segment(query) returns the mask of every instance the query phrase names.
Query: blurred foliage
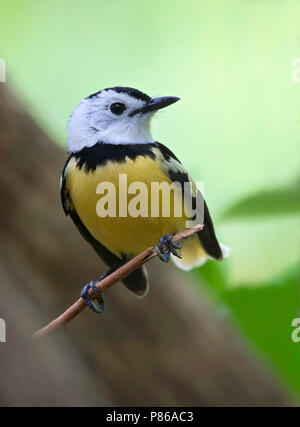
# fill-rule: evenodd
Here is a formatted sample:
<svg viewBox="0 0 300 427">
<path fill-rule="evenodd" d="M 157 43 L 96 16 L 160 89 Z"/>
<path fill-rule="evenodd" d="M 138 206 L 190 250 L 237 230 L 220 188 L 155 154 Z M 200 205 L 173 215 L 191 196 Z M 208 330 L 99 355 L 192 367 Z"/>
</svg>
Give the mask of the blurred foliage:
<svg viewBox="0 0 300 427">
<path fill-rule="evenodd" d="M 231 290 L 228 286 L 226 273 L 220 264 L 210 261 L 202 268 L 193 273 L 203 281 L 220 305 L 225 316 L 233 322 L 251 342 L 253 347 L 264 355 L 265 360 L 270 363 L 295 390 L 300 398 L 300 378 L 299 371 L 300 349 L 299 343 L 294 343 L 291 338 L 293 328 L 291 324 L 293 318 L 300 317 L 300 296 L 299 265 L 293 266 L 278 278 L 268 283 L 259 283 L 256 288 L 244 282 L 237 288 Z"/>
<path fill-rule="evenodd" d="M 84 4 L 78 0 L 12 0 L 1 5 L 0 30 L 0 56 L 7 60 L 7 83 L 14 87 L 30 112 L 47 132 L 62 146 L 66 146 L 65 126 L 69 115 L 80 99 L 102 88 L 117 85 L 134 86 L 152 95 L 179 95 L 182 101 L 160 113 L 153 123 L 155 137 L 170 147 L 187 166 L 196 181 L 204 181 L 207 201 L 216 225 L 217 235 L 233 249 L 230 259 L 223 263 L 209 262 L 193 274 L 206 282 L 219 303 L 226 306 L 256 347 L 273 363 L 300 394 L 299 344 L 291 342 L 291 323 L 299 307 L 299 278 L 300 228 L 298 188 L 292 181 L 299 173 L 300 111 L 299 107 L 300 85 L 292 81 L 292 60 L 300 56 L 299 0 L 251 1 L 240 0 L 207 2 L 174 0 L 143 2 L 136 0 L 87 0 Z"/>
<path fill-rule="evenodd" d="M 241 218 L 248 219 L 249 217 L 255 219 L 255 217 L 260 216 L 287 215 L 300 214 L 300 186 L 291 186 L 270 190 L 260 191 L 255 194 L 245 197 L 224 211 L 223 218 L 226 219 L 230 219 Z"/>
</svg>

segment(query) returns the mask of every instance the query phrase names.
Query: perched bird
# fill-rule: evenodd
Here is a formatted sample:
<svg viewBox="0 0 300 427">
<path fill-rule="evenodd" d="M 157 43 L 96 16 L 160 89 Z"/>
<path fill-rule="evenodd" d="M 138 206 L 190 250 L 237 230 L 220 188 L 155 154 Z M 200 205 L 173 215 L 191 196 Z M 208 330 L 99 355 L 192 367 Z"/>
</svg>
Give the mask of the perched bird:
<svg viewBox="0 0 300 427">
<path fill-rule="evenodd" d="M 156 245 L 159 257 L 165 262 L 171 258 L 177 266 L 186 270 L 201 265 L 209 258 L 220 260 L 228 256 L 228 248 L 218 242 L 207 206 L 203 199 L 203 209 L 202 220 L 204 227 L 202 231 L 185 241 L 179 254 L 178 247 L 173 245 L 171 241 L 172 235 L 185 229 L 187 215 L 175 216 L 173 206 L 176 199 L 185 197 L 181 190 L 172 196 L 170 216 L 165 217 L 160 213 L 153 216 L 138 216 L 122 215 L 99 217 L 96 207 L 99 199 L 98 184 L 104 182 L 114 183 L 117 193 L 119 189 L 119 176 L 126 175 L 127 183 L 142 182 L 150 192 L 151 183 L 174 182 L 183 188 L 184 183 L 192 183 L 190 196 L 193 202 L 199 192 L 185 168 L 174 154 L 167 147 L 153 139 L 150 129 L 150 121 L 156 111 L 176 102 L 179 98 L 170 96 L 153 98 L 136 89 L 120 86 L 101 90 L 82 100 L 74 110 L 68 122 L 68 150 L 70 155 L 63 169 L 61 180 L 61 198 L 65 213 L 70 216 L 83 237 L 89 242 L 100 257 L 110 268 L 109 273 L 148 247 Z M 135 271 L 123 280 L 126 287 L 140 296 L 144 296 L 148 288 L 148 278 L 145 266 Z M 103 311 L 103 302 L 101 294 L 96 305 L 88 296 L 89 287 L 94 287 L 94 281 L 83 288 L 81 295 L 85 303 L 96 312 Z M 119 193 L 117 199 L 117 214 L 120 209 Z M 131 194 L 128 198 L 128 203 L 135 196 Z M 160 196 L 159 203 L 163 200 Z"/>
</svg>

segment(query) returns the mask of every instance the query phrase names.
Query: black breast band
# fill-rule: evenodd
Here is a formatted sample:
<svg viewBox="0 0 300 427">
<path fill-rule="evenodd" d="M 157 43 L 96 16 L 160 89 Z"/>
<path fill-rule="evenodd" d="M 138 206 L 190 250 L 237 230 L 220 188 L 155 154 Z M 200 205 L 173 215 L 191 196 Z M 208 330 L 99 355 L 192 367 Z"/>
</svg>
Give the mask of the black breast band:
<svg viewBox="0 0 300 427">
<path fill-rule="evenodd" d="M 154 159 L 155 155 L 152 150 L 154 147 L 158 147 L 156 143 L 140 144 L 110 144 L 99 142 L 91 147 L 86 147 L 79 151 L 71 154 L 77 161 L 77 165 L 80 169 L 83 167 L 88 171 L 94 171 L 99 166 L 103 166 L 109 161 L 124 162 L 126 158 L 134 159 L 138 156 L 148 156 Z"/>
</svg>

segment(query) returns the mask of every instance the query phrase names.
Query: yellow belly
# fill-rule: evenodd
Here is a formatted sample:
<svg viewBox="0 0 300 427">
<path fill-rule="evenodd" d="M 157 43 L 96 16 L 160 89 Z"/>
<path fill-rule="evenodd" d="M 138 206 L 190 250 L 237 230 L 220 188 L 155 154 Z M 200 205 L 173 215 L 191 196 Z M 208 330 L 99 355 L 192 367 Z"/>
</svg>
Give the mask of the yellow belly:
<svg viewBox="0 0 300 427">
<path fill-rule="evenodd" d="M 127 158 L 125 162 L 109 162 L 105 165 L 99 167 L 94 171 L 87 172 L 84 168 L 78 169 L 75 159 L 71 159 L 66 169 L 66 187 L 69 193 L 73 205 L 82 222 L 93 236 L 113 253 L 119 256 L 125 255 L 129 256 L 136 255 L 147 247 L 156 245 L 161 237 L 165 234 L 173 234 L 186 228 L 184 214 L 179 217 L 174 215 L 174 203 L 183 203 L 180 192 L 171 192 L 170 203 L 170 217 L 162 217 L 160 212 L 158 217 L 151 217 L 151 198 L 148 196 L 148 217 L 133 217 L 129 215 L 120 218 L 119 191 L 119 174 L 127 174 L 127 187 L 134 182 L 143 182 L 147 187 L 149 196 L 151 189 L 151 182 L 167 182 L 171 184 L 170 180 L 161 169 L 159 161 L 145 156 L 140 156 L 133 160 Z M 100 217 L 96 210 L 97 204 L 102 196 L 95 192 L 100 182 L 110 182 L 114 184 L 116 189 L 116 217 Z M 127 200 L 128 205 L 136 195 L 128 193 Z"/>
</svg>

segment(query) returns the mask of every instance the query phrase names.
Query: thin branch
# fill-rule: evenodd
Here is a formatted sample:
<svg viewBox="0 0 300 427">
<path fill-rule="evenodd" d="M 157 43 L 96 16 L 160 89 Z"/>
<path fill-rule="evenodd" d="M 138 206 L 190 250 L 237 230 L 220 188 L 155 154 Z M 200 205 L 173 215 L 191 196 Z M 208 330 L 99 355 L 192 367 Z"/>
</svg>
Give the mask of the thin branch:
<svg viewBox="0 0 300 427">
<path fill-rule="evenodd" d="M 99 282 L 95 283 L 95 286 L 103 292 L 106 292 L 109 288 L 152 259 L 158 255 L 154 247 L 150 247 L 145 250 Z M 32 337 L 36 339 L 49 335 L 64 326 L 77 316 L 86 306 L 81 297 L 77 301 L 58 317 L 52 321 L 46 326 L 38 330 Z M 189 237 L 203 229 L 203 225 L 200 224 L 175 234 L 172 239 L 173 243 L 180 243 Z M 92 299 L 98 297 L 92 289 L 89 290 L 89 295 Z"/>
</svg>

